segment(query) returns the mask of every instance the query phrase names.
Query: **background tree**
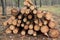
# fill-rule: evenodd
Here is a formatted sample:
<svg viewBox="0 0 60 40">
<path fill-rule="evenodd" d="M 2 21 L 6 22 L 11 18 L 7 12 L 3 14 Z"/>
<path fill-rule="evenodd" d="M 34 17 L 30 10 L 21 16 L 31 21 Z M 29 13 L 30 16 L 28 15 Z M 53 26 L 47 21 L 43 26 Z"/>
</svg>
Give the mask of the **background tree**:
<svg viewBox="0 0 60 40">
<path fill-rule="evenodd" d="M 6 9 L 5 0 L 1 0 L 2 8 L 2 12 L 3 14 L 1 15 L 6 15 Z"/>
</svg>

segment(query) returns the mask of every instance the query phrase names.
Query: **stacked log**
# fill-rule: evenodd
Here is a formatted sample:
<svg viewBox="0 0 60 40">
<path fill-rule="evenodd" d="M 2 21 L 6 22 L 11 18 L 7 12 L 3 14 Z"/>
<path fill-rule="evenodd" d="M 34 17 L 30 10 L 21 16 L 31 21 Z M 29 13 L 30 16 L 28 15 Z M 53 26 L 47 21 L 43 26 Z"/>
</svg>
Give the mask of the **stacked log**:
<svg viewBox="0 0 60 40">
<path fill-rule="evenodd" d="M 7 26 L 7 28 L 5 32 L 8 34 L 10 33 L 17 34 L 19 33 L 20 34 L 24 36 L 27 35 L 38 36 L 36 35 L 41 34 L 52 37 L 58 37 L 59 33 L 58 29 L 57 31 L 55 27 L 56 25 L 56 23 L 54 19 L 53 18 L 51 13 L 47 11 L 42 11 L 37 9 L 35 5 L 30 1 L 32 0 L 26 0 L 24 3 L 24 7 L 22 9 L 18 10 L 15 8 L 14 7 L 11 11 L 12 16 L 6 21 L 2 24 L 5 26 Z"/>
</svg>

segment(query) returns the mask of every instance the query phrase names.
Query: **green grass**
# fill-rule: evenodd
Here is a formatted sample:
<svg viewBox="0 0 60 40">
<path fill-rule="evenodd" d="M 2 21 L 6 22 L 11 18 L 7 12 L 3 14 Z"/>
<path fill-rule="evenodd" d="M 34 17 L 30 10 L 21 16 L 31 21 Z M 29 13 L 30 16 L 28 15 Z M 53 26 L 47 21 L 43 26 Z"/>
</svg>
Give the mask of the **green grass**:
<svg viewBox="0 0 60 40">
<path fill-rule="evenodd" d="M 43 6 L 38 9 L 40 10 L 46 10 L 51 12 L 59 16 L 60 16 L 60 6 Z"/>
</svg>

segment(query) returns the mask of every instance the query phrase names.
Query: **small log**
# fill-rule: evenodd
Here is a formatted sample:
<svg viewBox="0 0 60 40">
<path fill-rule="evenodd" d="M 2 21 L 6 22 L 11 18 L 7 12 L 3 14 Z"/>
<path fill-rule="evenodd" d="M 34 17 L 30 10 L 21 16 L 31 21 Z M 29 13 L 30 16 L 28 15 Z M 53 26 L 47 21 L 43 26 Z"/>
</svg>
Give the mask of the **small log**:
<svg viewBox="0 0 60 40">
<path fill-rule="evenodd" d="M 29 14 L 30 13 L 30 9 L 26 9 L 25 14 Z"/>
<path fill-rule="evenodd" d="M 19 29 L 17 28 L 16 27 L 13 31 L 13 34 L 17 34 Z"/>
<path fill-rule="evenodd" d="M 29 27 L 29 29 L 33 29 L 33 24 L 30 24 Z"/>
<path fill-rule="evenodd" d="M 24 23 L 23 24 L 22 22 L 21 27 L 24 27 Z"/>
<path fill-rule="evenodd" d="M 23 22 L 27 22 L 27 18 L 25 18 L 24 17 Z"/>
<path fill-rule="evenodd" d="M 30 9 L 33 10 L 35 9 L 35 6 L 30 6 Z"/>
<path fill-rule="evenodd" d="M 20 15 L 19 14 L 18 19 L 22 19 L 22 15 Z"/>
<path fill-rule="evenodd" d="M 31 35 L 32 35 L 34 31 L 32 30 L 28 30 L 28 34 Z"/>
<path fill-rule="evenodd" d="M 17 27 L 20 27 L 20 24 L 18 22 Z"/>
<path fill-rule="evenodd" d="M 17 19 L 13 20 L 12 24 L 15 25 L 17 25 L 17 20 L 15 20 Z"/>
<path fill-rule="evenodd" d="M 21 22 L 21 20 L 18 20 L 18 24 L 22 23 Z"/>
<path fill-rule="evenodd" d="M 33 14 L 37 14 L 37 10 L 33 10 Z"/>
<path fill-rule="evenodd" d="M 50 37 L 55 38 L 59 36 L 59 31 L 56 29 L 50 29 L 49 34 Z"/>
<path fill-rule="evenodd" d="M 28 19 L 32 19 L 32 15 L 28 15 Z"/>
<path fill-rule="evenodd" d="M 37 25 L 35 25 L 34 28 L 35 31 L 39 31 L 40 29 L 41 28 Z"/>
<path fill-rule="evenodd" d="M 12 33 L 12 32 L 8 27 L 5 31 L 7 35 L 8 34 Z"/>
<path fill-rule="evenodd" d="M 6 20 L 4 23 L 3 21 L 3 26 L 7 26 L 8 24 L 8 22 Z"/>
<path fill-rule="evenodd" d="M 24 27 L 25 30 L 28 30 L 28 27 L 30 26 L 26 25 Z"/>
<path fill-rule="evenodd" d="M 34 30 L 33 35 L 33 36 L 37 36 L 37 34 Z"/>
<path fill-rule="evenodd" d="M 27 21 L 26 24 L 29 25 L 30 23 L 30 21 Z"/>
<path fill-rule="evenodd" d="M 38 24 L 39 22 L 38 18 L 37 20 L 36 18 L 34 21 L 35 24 Z"/>
<path fill-rule="evenodd" d="M 43 21 L 44 25 L 47 25 L 49 23 L 47 22 L 49 21 L 45 20 Z"/>
<path fill-rule="evenodd" d="M 40 28 L 43 24 L 40 20 L 39 23 Z"/>
<path fill-rule="evenodd" d="M 23 29 L 21 32 L 22 37 L 23 36 L 27 35 L 26 34 L 26 33 Z"/>
<path fill-rule="evenodd" d="M 13 25 L 11 25 L 9 26 L 10 30 L 14 30 L 15 28 L 15 26 Z"/>
<path fill-rule="evenodd" d="M 42 26 L 41 29 L 42 34 L 43 33 L 47 33 L 49 30 L 48 26 Z"/>
</svg>

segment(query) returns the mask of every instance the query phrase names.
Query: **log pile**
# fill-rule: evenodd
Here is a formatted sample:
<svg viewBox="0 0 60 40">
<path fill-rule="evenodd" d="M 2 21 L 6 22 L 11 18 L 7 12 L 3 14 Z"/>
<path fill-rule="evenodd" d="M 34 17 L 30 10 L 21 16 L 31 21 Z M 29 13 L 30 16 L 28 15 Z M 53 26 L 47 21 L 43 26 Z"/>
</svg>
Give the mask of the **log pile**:
<svg viewBox="0 0 60 40">
<path fill-rule="evenodd" d="M 34 4 L 30 1 L 32 0 L 26 0 L 24 3 L 24 7 L 22 9 L 18 10 L 15 8 L 14 7 L 11 11 L 12 16 L 6 21 L 2 24 L 5 26 L 7 26 L 7 28 L 5 32 L 8 34 L 11 33 L 16 34 L 20 33 L 18 34 L 24 35 L 22 36 L 29 35 L 36 36 L 41 34 L 52 37 L 58 37 L 59 33 L 59 31 L 55 28 L 56 24 L 55 20 L 53 18 L 51 13 L 47 11 L 42 11 L 37 9 L 35 5 L 32 5 Z"/>
</svg>

